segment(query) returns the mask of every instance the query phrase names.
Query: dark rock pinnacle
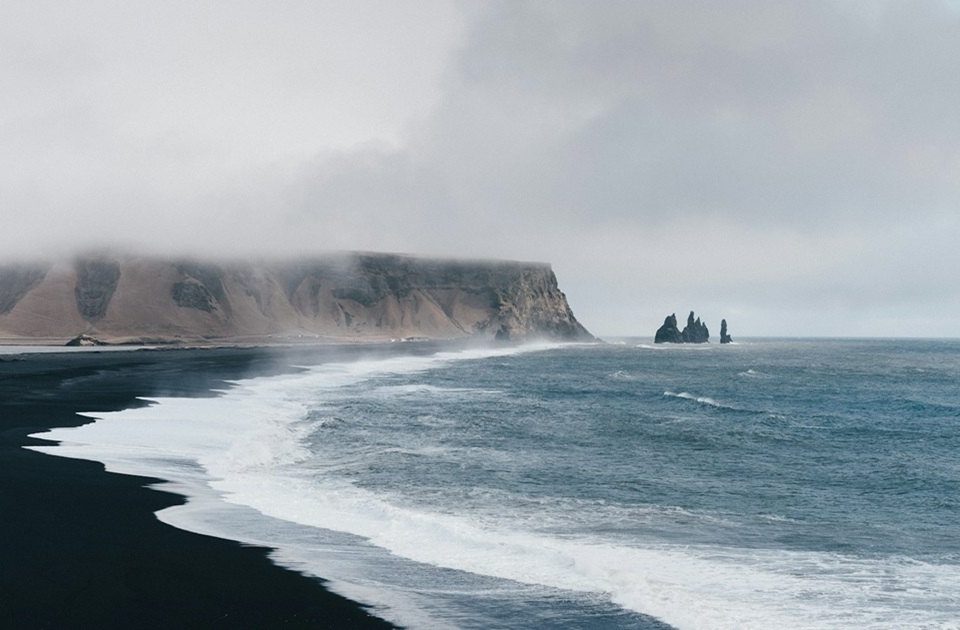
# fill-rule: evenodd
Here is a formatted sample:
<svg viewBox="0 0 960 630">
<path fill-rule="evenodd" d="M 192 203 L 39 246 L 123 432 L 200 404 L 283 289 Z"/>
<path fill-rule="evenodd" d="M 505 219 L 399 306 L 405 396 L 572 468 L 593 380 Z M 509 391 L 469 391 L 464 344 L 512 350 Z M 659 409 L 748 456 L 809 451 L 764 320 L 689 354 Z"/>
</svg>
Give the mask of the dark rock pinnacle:
<svg viewBox="0 0 960 630">
<path fill-rule="evenodd" d="M 655 343 L 683 343 L 683 339 L 680 331 L 678 327 L 676 315 L 673 314 L 665 318 L 664 323 L 656 332 L 655 339 Z"/>
<path fill-rule="evenodd" d="M 732 342 L 732 338 L 727 332 L 727 323 L 725 319 L 721 319 L 720 340 L 720 344 L 727 344 Z"/>
</svg>

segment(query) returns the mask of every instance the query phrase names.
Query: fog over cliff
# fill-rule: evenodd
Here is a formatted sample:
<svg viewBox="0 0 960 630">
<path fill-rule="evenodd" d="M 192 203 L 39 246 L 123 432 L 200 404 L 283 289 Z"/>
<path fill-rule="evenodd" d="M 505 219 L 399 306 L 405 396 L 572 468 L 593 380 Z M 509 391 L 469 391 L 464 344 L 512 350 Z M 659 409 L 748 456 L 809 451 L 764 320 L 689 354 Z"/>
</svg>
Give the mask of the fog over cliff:
<svg viewBox="0 0 960 630">
<path fill-rule="evenodd" d="M 5 2 L 0 9 L 0 259 L 47 257 L 108 245 L 138 252 L 202 256 L 299 255 L 330 249 L 550 261 L 579 320 L 596 334 L 652 334 L 667 313 L 695 310 L 714 328 L 726 317 L 732 334 L 960 336 L 960 115 L 960 9 L 952 2 L 656 2 L 538 2 Z"/>
</svg>

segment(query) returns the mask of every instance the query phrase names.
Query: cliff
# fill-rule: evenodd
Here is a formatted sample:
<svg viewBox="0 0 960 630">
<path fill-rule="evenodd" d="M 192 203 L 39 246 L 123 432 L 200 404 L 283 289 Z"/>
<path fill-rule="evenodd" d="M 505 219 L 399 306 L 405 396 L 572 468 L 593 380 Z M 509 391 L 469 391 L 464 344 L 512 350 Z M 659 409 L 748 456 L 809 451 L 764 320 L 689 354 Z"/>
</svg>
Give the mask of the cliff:
<svg viewBox="0 0 960 630">
<path fill-rule="evenodd" d="M 584 341 L 592 338 L 574 316 L 549 265 L 517 262 L 439 260 L 387 254 L 341 254 L 289 261 L 241 262 L 178 260 L 102 255 L 82 257 L 70 262 L 0 266 L 0 340 L 21 343 L 36 341 L 61 343 L 79 335 L 112 342 L 276 341 L 303 339 L 382 339 L 412 337 L 449 338 L 472 336 L 517 340 L 539 337 Z"/>
</svg>

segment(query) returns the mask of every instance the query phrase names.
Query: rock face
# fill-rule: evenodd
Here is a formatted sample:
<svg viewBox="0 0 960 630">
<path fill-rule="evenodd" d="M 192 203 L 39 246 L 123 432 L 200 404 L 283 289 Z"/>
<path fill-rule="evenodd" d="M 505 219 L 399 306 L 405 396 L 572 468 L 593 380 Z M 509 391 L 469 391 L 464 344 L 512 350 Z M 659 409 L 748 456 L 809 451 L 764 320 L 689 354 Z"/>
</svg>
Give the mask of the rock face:
<svg viewBox="0 0 960 630">
<path fill-rule="evenodd" d="M 692 310 L 688 317 L 687 324 L 681 334 L 684 343 L 705 343 L 709 341 L 709 331 L 706 325 L 700 321 L 698 316 L 694 321 L 694 313 Z"/>
<path fill-rule="evenodd" d="M 100 258 L 78 259 L 75 264 L 76 270 L 75 298 L 78 312 L 87 320 L 92 322 L 101 319 L 104 315 L 116 288 L 120 275 L 119 265 L 114 261 Z"/>
<path fill-rule="evenodd" d="M 727 332 L 727 323 L 725 319 L 721 319 L 720 338 L 720 344 L 727 344 L 732 342 L 732 338 Z"/>
<path fill-rule="evenodd" d="M 656 332 L 655 337 L 655 343 L 683 343 L 682 334 L 678 327 L 677 316 L 673 314 L 665 318 L 664 323 Z"/>
<path fill-rule="evenodd" d="M 62 341 L 83 335 L 107 342 L 146 341 L 248 340 L 398 338 L 416 337 L 445 338 L 472 336 L 516 340 L 538 337 L 572 340 L 593 339 L 574 316 L 549 265 L 536 263 L 438 260 L 386 254 L 341 254 L 289 261 L 248 262 L 173 260 L 99 255 L 82 258 L 69 263 L 0 267 L 0 339 Z"/>
<path fill-rule="evenodd" d="M 23 297 L 43 280 L 47 272 L 47 267 L 42 265 L 9 265 L 0 267 L 0 315 L 4 315 L 10 312 Z"/>
</svg>

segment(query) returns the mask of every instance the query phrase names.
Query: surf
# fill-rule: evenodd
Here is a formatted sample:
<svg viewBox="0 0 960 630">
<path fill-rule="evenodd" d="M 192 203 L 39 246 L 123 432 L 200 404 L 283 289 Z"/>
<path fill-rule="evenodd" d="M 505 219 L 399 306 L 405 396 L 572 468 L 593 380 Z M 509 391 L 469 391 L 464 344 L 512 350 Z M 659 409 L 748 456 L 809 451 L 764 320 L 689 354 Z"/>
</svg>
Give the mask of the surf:
<svg viewBox="0 0 960 630">
<path fill-rule="evenodd" d="M 103 461 L 109 470 L 170 480 L 164 487 L 188 496 L 188 504 L 157 513 L 161 519 L 181 528 L 276 548 L 273 559 L 292 568 L 333 580 L 335 589 L 373 605 L 396 622 L 419 627 L 458 623 L 437 604 L 437 599 L 500 597 L 517 603 L 532 595 L 568 592 L 579 607 L 599 597 L 627 610 L 651 616 L 681 628 L 831 627 L 947 626 L 956 615 L 948 595 L 960 590 L 958 566 L 895 555 L 866 555 L 801 549 L 672 542 L 657 533 L 665 530 L 714 532 L 743 526 L 737 517 L 669 504 L 627 506 L 611 500 L 488 490 L 456 501 L 450 489 L 394 489 L 374 483 L 367 473 L 391 456 L 424 461 L 428 469 L 465 460 L 467 446 L 418 439 L 419 416 L 404 416 L 412 408 L 454 429 L 469 418 L 444 415 L 451 408 L 462 409 L 493 444 L 491 416 L 473 417 L 479 408 L 492 415 L 519 402 L 509 388 L 509 362 L 541 355 L 541 365 L 577 365 L 588 353 L 553 345 L 528 348 L 489 349 L 302 367 L 299 373 L 234 381 L 218 398 L 146 398 L 147 407 L 91 415 L 96 422 L 73 429 L 60 429 L 35 436 L 62 441 L 59 446 L 32 447 L 51 454 Z M 376 440 L 377 415 L 388 401 L 399 401 L 391 416 L 401 446 Z M 486 461 L 547 455 L 487 446 L 470 456 Z M 713 398 L 663 389 L 665 400 L 718 408 L 722 403 Z M 550 393 L 592 391 L 573 370 L 555 377 L 569 389 L 549 388 Z M 642 378 L 621 380 L 604 363 L 596 378 L 628 388 L 649 387 Z M 489 375 L 484 383 L 448 375 L 458 365 Z M 800 526 L 804 522 L 780 514 L 766 520 L 769 528 Z M 482 485 L 482 479 L 455 479 L 465 492 Z M 347 448 L 347 430 L 357 443 Z M 528 400 L 533 410 L 543 401 Z"/>
</svg>

